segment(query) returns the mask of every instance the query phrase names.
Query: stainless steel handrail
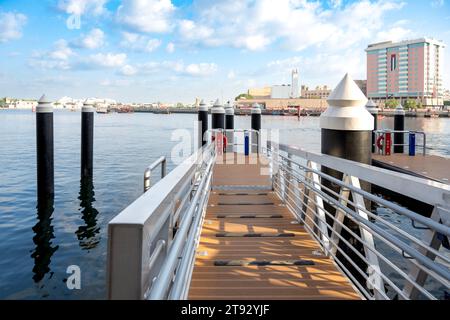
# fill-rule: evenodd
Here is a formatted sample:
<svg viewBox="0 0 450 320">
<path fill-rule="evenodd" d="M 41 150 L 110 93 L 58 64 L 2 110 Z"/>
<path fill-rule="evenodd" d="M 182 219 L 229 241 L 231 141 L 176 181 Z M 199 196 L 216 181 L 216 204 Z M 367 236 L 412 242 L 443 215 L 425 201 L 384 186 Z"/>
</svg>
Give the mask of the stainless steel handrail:
<svg viewBox="0 0 450 320">
<path fill-rule="evenodd" d="M 158 297 L 180 299 L 189 285 L 190 276 L 183 277 L 177 283 L 176 292 L 172 291 L 172 282 L 166 280 L 185 271 L 184 263 L 189 264 L 189 260 L 179 259 L 181 253 L 192 250 L 191 245 L 192 241 L 196 239 L 200 216 L 208 198 L 210 187 L 212 165 L 215 160 L 215 145 L 211 143 L 203 147 L 178 166 L 114 218 L 108 225 L 108 267 L 107 271 L 108 299 L 145 299 Z M 195 255 L 188 255 L 192 259 Z"/>
<path fill-rule="evenodd" d="M 332 257 L 365 297 L 369 299 L 391 299 L 395 293 L 402 299 L 414 299 L 420 297 L 431 299 L 437 299 L 436 293 L 425 286 L 425 278 L 445 287 L 450 287 L 450 257 L 440 250 L 441 242 L 435 239 L 450 236 L 450 186 L 406 175 L 329 156 L 305 151 L 296 147 L 269 142 L 265 152 L 271 160 L 274 190 L 298 219 L 302 222 L 307 230 L 321 245 L 325 253 Z M 359 180 L 364 180 L 417 199 L 416 193 L 421 192 L 419 200 L 434 206 L 433 217 L 428 218 L 363 190 L 359 184 Z M 395 224 L 366 208 L 366 200 L 389 210 L 427 227 L 424 235 L 411 234 L 400 225 Z M 344 173 L 342 181 L 320 171 L 321 165 Z M 344 217 L 356 224 L 359 233 L 344 224 Z M 325 180 L 340 188 L 339 194 L 322 183 Z M 352 242 L 341 235 L 341 229 L 353 238 Z M 356 262 L 355 257 L 364 263 L 367 269 Z M 351 253 L 340 248 L 340 244 L 345 245 Z M 356 245 L 361 245 L 365 252 L 359 252 Z M 390 290 L 386 291 L 383 282 L 389 286 Z M 367 283 L 361 283 L 358 277 L 364 279 Z M 331 207 L 335 212 L 327 210 Z"/>
<path fill-rule="evenodd" d="M 167 172 L 166 165 L 167 161 L 165 156 L 161 156 L 149 166 L 146 169 L 144 173 L 144 192 L 151 188 L 151 176 L 152 172 L 157 166 L 161 165 L 161 179 L 165 177 L 166 175 L 166 170 Z"/>
</svg>

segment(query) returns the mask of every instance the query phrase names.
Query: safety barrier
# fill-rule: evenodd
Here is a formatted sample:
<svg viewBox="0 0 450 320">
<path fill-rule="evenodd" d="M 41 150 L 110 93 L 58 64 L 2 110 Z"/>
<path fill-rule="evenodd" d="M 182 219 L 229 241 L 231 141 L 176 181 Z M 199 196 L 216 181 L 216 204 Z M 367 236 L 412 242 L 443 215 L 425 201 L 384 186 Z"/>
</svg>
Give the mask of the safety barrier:
<svg viewBox="0 0 450 320">
<path fill-rule="evenodd" d="M 420 147 L 422 150 L 422 154 L 426 156 L 426 136 L 425 132 L 421 131 L 410 131 L 388 130 L 375 130 L 375 153 L 385 155 L 391 155 L 395 146 L 406 146 L 408 149 L 408 154 L 411 156 L 415 156 L 417 147 Z M 395 141 L 395 134 L 400 134 L 407 135 L 407 143 L 399 143 Z M 421 136 L 422 144 L 417 144 L 417 136 Z"/>
<path fill-rule="evenodd" d="M 331 256 L 338 265 L 367 299 L 416 299 L 420 298 L 441 299 L 443 294 L 442 288 L 449 288 L 450 272 L 450 259 L 448 253 L 448 238 L 450 234 L 450 186 L 326 155 L 309 152 L 292 146 L 280 145 L 269 142 L 265 152 L 271 159 L 274 189 L 309 232 L 321 245 L 325 254 Z M 429 218 L 370 193 L 370 183 L 432 205 L 435 209 Z M 325 166 L 341 173 L 340 180 L 321 171 Z M 392 221 L 399 219 L 404 222 L 397 224 Z M 397 218 L 390 220 L 387 215 Z"/>
<path fill-rule="evenodd" d="M 109 223 L 108 234 L 107 292 L 109 299 L 182 299 L 186 297 L 186 291 L 189 283 L 199 229 L 209 194 L 213 164 L 216 157 L 215 153 L 214 144 L 208 144 L 187 159 L 126 208 Z"/>
</svg>

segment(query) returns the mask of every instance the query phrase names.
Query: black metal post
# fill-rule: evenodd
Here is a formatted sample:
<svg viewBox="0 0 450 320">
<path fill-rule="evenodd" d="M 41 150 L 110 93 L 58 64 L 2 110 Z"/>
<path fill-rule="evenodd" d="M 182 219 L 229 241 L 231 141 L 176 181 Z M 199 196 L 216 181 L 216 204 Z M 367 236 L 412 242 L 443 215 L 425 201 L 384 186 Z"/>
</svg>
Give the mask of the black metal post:
<svg viewBox="0 0 450 320">
<path fill-rule="evenodd" d="M 54 143 L 53 120 L 53 107 L 44 94 L 40 99 L 36 108 L 36 130 L 37 172 L 37 194 L 38 198 L 46 198 L 54 196 Z"/>
</svg>

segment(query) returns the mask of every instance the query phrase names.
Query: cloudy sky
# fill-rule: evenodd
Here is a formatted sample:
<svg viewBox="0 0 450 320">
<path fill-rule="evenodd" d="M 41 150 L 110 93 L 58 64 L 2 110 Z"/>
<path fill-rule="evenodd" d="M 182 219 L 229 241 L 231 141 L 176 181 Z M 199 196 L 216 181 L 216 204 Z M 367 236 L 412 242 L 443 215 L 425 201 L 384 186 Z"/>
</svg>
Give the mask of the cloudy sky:
<svg viewBox="0 0 450 320">
<path fill-rule="evenodd" d="M 253 86 L 289 83 L 291 68 L 300 69 L 301 83 L 313 86 L 320 84 L 334 86 L 347 71 L 356 79 L 365 79 L 365 49 L 369 43 L 390 40 L 399 40 L 427 36 L 442 40 L 450 45 L 450 0 L 326 0 L 318 1 L 296 0 L 36 0 L 0 0 L 0 96 L 37 98 L 44 92 L 51 97 L 58 98 L 65 95 L 80 98 L 89 96 L 106 97 L 132 102 L 156 101 L 177 102 L 192 102 L 195 97 L 229 99 Z M 450 51 L 445 51 L 444 86 L 450 89 Z"/>
</svg>

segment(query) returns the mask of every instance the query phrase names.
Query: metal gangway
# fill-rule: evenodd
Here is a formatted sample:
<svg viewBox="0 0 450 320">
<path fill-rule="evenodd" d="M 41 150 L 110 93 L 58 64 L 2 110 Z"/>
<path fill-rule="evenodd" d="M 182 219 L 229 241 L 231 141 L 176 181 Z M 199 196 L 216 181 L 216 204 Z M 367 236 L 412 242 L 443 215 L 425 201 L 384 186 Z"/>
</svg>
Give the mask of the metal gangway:
<svg viewBox="0 0 450 320">
<path fill-rule="evenodd" d="M 317 299 L 441 299 L 450 286 L 450 258 L 448 244 L 450 233 L 450 186 L 445 184 L 301 149 L 297 147 L 268 141 L 265 145 L 259 144 L 258 152 L 246 156 L 235 151 L 222 154 L 216 147 L 216 141 L 203 146 L 154 185 L 113 219 L 108 228 L 107 293 L 109 299 L 249 299 L 256 298 Z M 402 207 L 368 190 L 371 184 L 423 202 L 434 207 L 431 216 Z M 328 174 L 324 167 L 340 173 L 339 177 Z"/>
</svg>

